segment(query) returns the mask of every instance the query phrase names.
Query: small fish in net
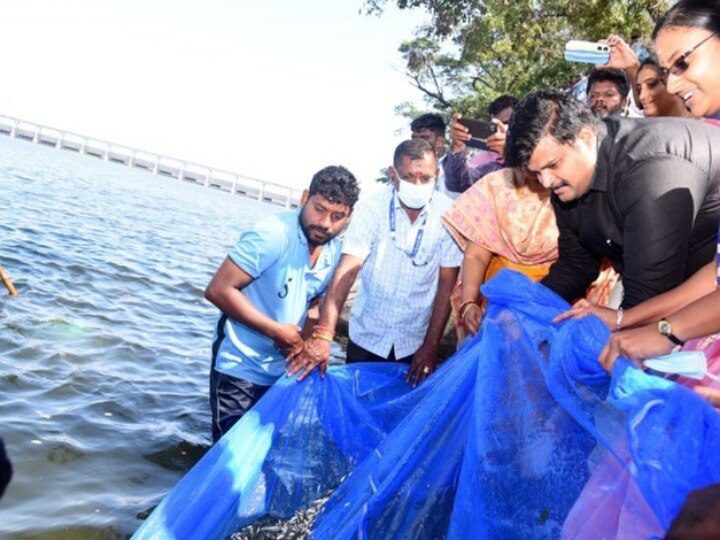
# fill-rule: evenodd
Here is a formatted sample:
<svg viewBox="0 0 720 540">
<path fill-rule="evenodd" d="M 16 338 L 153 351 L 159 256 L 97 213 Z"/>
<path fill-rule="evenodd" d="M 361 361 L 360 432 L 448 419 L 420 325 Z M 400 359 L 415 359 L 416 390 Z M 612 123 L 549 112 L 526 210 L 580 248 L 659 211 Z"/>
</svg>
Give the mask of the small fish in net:
<svg viewBox="0 0 720 540">
<path fill-rule="evenodd" d="M 268 517 L 264 518 L 241 529 L 230 536 L 228 540 L 300 540 L 308 537 L 317 517 L 334 490 L 330 490 L 322 497 L 314 501 L 309 507 L 299 510 L 291 517 L 287 519 Z"/>
</svg>

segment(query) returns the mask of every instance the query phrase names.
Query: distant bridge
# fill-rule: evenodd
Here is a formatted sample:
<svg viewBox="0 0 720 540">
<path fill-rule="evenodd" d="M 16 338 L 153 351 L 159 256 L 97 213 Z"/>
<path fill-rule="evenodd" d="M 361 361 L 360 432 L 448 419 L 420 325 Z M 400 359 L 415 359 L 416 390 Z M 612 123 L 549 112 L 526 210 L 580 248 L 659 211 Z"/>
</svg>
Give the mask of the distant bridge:
<svg viewBox="0 0 720 540">
<path fill-rule="evenodd" d="M 292 208 L 299 206 L 300 190 L 227 171 L 133 148 L 7 116 L 0 114 L 0 134 L 42 145 L 86 155 L 160 175 L 190 182 L 209 188 L 213 188 L 249 197 L 261 201 Z"/>
</svg>

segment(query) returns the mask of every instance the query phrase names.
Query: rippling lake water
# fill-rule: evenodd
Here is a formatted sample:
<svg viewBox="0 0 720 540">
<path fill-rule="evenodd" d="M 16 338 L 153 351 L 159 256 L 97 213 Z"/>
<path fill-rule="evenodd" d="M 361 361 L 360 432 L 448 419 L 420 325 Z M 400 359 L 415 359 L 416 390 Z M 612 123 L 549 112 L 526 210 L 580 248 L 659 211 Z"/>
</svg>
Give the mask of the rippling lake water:
<svg viewBox="0 0 720 540">
<path fill-rule="evenodd" d="M 21 294 L 15 299 L 0 293 L 0 431 L 15 468 L 14 478 L 0 504 L 0 538 L 50 539 L 126 538 L 140 525 L 141 520 L 209 447 L 209 408 L 206 397 L 210 347 L 217 310 L 202 298 L 204 287 L 242 230 L 259 218 L 282 208 L 113 164 L 0 136 L 0 260 Z"/>
</svg>

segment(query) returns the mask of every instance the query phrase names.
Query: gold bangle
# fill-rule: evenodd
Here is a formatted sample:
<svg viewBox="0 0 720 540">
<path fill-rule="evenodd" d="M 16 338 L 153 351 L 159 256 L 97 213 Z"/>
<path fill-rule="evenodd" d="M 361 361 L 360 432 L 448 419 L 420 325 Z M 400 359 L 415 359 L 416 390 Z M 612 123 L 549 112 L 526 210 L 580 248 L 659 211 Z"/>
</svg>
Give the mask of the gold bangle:
<svg viewBox="0 0 720 540">
<path fill-rule="evenodd" d="M 318 332 L 312 332 L 311 337 L 315 339 L 320 339 L 328 342 L 331 343 L 333 342 L 333 337 L 330 335 Z"/>
<path fill-rule="evenodd" d="M 479 307 L 479 304 L 474 300 L 467 300 L 463 302 L 462 302 L 458 309 L 458 315 L 460 319 L 464 318 L 464 316 L 466 312 L 469 308 L 470 306 L 474 305 Z"/>
<path fill-rule="evenodd" d="M 317 324 L 313 326 L 313 331 L 316 332 L 324 333 L 325 334 L 334 336 L 334 331 L 328 327 Z"/>
</svg>

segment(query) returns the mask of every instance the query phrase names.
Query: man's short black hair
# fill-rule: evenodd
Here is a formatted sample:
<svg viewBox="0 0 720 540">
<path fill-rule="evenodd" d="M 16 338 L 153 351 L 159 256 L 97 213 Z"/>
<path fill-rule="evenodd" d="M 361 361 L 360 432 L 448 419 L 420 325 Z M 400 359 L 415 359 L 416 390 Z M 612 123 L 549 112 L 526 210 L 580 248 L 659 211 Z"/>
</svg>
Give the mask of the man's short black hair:
<svg viewBox="0 0 720 540">
<path fill-rule="evenodd" d="M 597 133 L 600 122 L 587 105 L 561 90 L 549 89 L 532 93 L 525 97 L 518 105 L 509 126 L 505 148 L 505 166 L 510 167 L 522 167 L 526 166 L 540 139 L 548 134 L 563 143 L 572 144 L 583 127 L 589 127 Z"/>
<path fill-rule="evenodd" d="M 491 118 L 495 117 L 502 111 L 508 108 L 512 108 L 514 111 L 520 101 L 513 96 L 509 95 L 502 95 L 491 102 L 488 107 L 488 113 Z"/>
<path fill-rule="evenodd" d="M 316 194 L 320 194 L 332 203 L 337 203 L 346 204 L 352 209 L 357 201 L 359 196 L 360 190 L 358 183 L 355 177 L 349 170 L 342 166 L 328 166 L 317 172 L 313 177 L 308 191 L 310 196 Z"/>
<path fill-rule="evenodd" d="M 588 97 L 592 91 L 592 87 L 595 83 L 608 81 L 615 84 L 623 99 L 628 97 L 630 89 L 630 83 L 627 76 L 624 71 L 612 68 L 596 68 L 589 74 L 587 84 Z"/>
<path fill-rule="evenodd" d="M 415 132 L 426 128 L 441 137 L 445 135 L 446 128 L 446 124 L 442 116 L 436 113 L 426 113 L 414 119 L 410 125 L 411 131 Z"/>
<path fill-rule="evenodd" d="M 395 149 L 393 160 L 393 164 L 396 169 L 398 168 L 403 157 L 408 157 L 413 160 L 423 159 L 427 153 L 435 157 L 435 151 L 430 143 L 423 139 L 411 139 L 402 142 Z"/>
</svg>

